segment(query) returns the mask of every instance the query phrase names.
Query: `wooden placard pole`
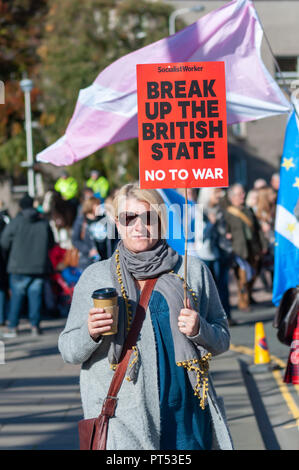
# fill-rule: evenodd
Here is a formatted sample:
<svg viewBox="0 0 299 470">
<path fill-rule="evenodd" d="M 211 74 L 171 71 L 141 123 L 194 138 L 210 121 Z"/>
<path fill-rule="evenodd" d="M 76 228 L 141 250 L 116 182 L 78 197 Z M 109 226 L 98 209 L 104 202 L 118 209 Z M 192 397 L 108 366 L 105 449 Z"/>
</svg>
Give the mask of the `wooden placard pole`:
<svg viewBox="0 0 299 470">
<path fill-rule="evenodd" d="M 188 203 L 187 192 L 187 188 L 185 188 L 185 247 L 184 266 L 184 307 L 187 308 L 187 256 L 188 236 Z"/>
</svg>

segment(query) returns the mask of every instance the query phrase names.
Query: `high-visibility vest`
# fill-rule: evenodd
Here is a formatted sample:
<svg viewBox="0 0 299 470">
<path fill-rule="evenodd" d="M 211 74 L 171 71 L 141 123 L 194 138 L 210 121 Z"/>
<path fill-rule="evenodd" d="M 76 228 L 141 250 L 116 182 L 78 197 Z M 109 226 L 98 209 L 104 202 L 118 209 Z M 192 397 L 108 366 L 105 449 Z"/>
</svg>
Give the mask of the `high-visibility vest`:
<svg viewBox="0 0 299 470">
<path fill-rule="evenodd" d="M 73 177 L 69 177 L 65 179 L 63 178 L 59 178 L 55 184 L 54 189 L 61 194 L 62 197 L 66 200 L 72 199 L 73 198 L 77 195 L 78 187 L 77 181 Z"/>
<path fill-rule="evenodd" d="M 103 176 L 101 176 L 96 180 L 89 178 L 86 184 L 86 186 L 92 189 L 94 193 L 99 193 L 102 198 L 104 198 L 107 196 L 109 189 L 109 183 L 107 179 Z"/>
</svg>

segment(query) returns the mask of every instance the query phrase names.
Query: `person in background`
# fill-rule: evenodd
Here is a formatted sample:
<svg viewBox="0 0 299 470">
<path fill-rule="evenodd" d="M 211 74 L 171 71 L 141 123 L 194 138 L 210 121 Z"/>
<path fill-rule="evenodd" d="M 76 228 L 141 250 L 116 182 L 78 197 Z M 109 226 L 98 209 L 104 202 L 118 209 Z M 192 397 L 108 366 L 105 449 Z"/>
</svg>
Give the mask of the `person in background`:
<svg viewBox="0 0 299 470">
<path fill-rule="evenodd" d="M 258 221 L 252 210 L 245 206 L 245 192 L 243 186 L 237 183 L 230 187 L 228 191 L 228 195 L 230 203 L 226 210 L 225 216 L 227 224 L 227 238 L 232 240 L 232 247 L 236 264 L 234 269 L 238 287 L 238 308 L 247 312 L 250 308 L 250 303 L 254 303 L 254 299 L 252 299 L 252 288 L 256 277 L 259 264 L 262 253 L 266 250 L 266 243 Z"/>
<path fill-rule="evenodd" d="M 6 321 L 6 312 L 8 296 L 8 286 L 7 263 L 7 258 L 0 246 L 0 326 L 4 326 Z M 0 238 L 4 229 L 9 222 L 9 218 L 8 215 L 0 213 Z"/>
<path fill-rule="evenodd" d="M 247 194 L 245 203 L 247 207 L 251 208 L 253 211 L 255 213 L 257 209 L 258 197 L 258 190 L 256 189 L 251 189 Z"/>
<path fill-rule="evenodd" d="M 277 202 L 278 194 L 280 183 L 280 177 L 279 173 L 274 173 L 271 178 L 270 183 L 273 193 L 273 201 L 275 209 L 274 212 L 274 217 L 275 219 L 276 210 L 276 206 Z"/>
<path fill-rule="evenodd" d="M 95 213 L 96 215 L 95 220 L 89 225 L 88 229 L 91 237 L 94 241 L 96 245 L 101 260 L 108 259 L 113 253 L 115 249 L 119 239 L 118 233 L 114 219 L 111 219 L 107 211 L 106 206 L 104 202 L 96 207 Z"/>
<path fill-rule="evenodd" d="M 6 224 L 10 222 L 10 216 L 8 211 L 6 207 L 5 206 L 4 202 L 1 199 L 0 201 L 0 216 L 1 216 L 3 220 Z"/>
<path fill-rule="evenodd" d="M 267 183 L 265 179 L 260 178 L 256 180 L 255 180 L 253 185 L 253 189 L 258 190 L 262 188 L 267 187 Z"/>
<path fill-rule="evenodd" d="M 268 240 L 274 236 L 275 211 L 275 198 L 276 196 L 274 190 L 270 187 L 264 187 L 266 188 L 261 188 L 258 192 L 257 198 L 257 202 L 255 214 L 258 219 L 263 232 Z"/>
<path fill-rule="evenodd" d="M 272 287 L 269 283 L 266 276 L 266 272 L 270 272 L 271 280 L 271 285 L 273 281 L 274 271 L 274 257 L 275 235 L 274 229 L 275 221 L 275 207 L 276 194 L 272 187 L 261 188 L 258 193 L 258 197 L 257 206 L 255 214 L 258 220 L 267 244 L 267 250 L 261 257 L 258 273 L 263 283 L 266 290 L 271 291 Z"/>
<path fill-rule="evenodd" d="M 37 210 L 33 208 L 33 200 L 29 195 L 25 195 L 20 201 L 20 205 L 21 211 L 4 229 L 1 236 L 1 247 L 8 256 L 7 270 L 9 274 L 9 284 L 11 292 L 10 305 L 8 323 L 8 331 L 2 335 L 8 338 L 13 338 L 17 336 L 18 332 L 19 317 L 26 298 L 28 299 L 28 312 L 32 335 L 37 336 L 40 332 L 40 323 L 44 283 L 45 277 L 50 273 L 50 262 L 48 256 L 48 252 L 54 244 L 54 239 L 52 231 L 48 222 Z"/>
<path fill-rule="evenodd" d="M 100 198 L 102 201 L 107 197 L 109 190 L 109 183 L 107 179 L 102 175 L 101 176 L 98 170 L 92 170 L 90 174 L 90 178 L 87 180 L 86 185 L 87 187 L 92 189 L 94 193 L 95 196 Z"/>
<path fill-rule="evenodd" d="M 198 190 L 195 188 L 187 188 L 187 198 L 188 200 L 193 202 L 197 202 L 198 196 Z"/>
<path fill-rule="evenodd" d="M 87 200 L 94 196 L 94 192 L 92 188 L 87 186 L 85 187 L 84 187 L 81 193 L 80 201 L 82 205 L 86 200 Z"/>
<path fill-rule="evenodd" d="M 42 197 L 37 197 L 34 199 L 33 206 L 39 213 L 43 214 L 44 212 L 43 206 L 44 198 Z"/>
<path fill-rule="evenodd" d="M 82 212 L 82 208 L 85 201 L 90 199 L 91 198 L 95 197 L 94 193 L 92 189 L 92 188 L 85 186 L 81 192 L 79 200 L 79 205 L 77 211 L 77 215 L 81 213 Z"/>
<path fill-rule="evenodd" d="M 99 199 L 95 197 L 91 197 L 83 203 L 82 210 L 75 222 L 73 229 L 72 241 L 74 246 L 79 250 L 80 253 L 78 269 L 82 270 L 86 267 L 99 259 L 103 260 L 109 258 L 112 254 L 118 241 L 118 236 L 115 224 L 107 214 L 104 204 L 100 203 Z"/>
<path fill-rule="evenodd" d="M 61 194 L 55 191 L 49 191 L 45 194 L 42 208 L 44 217 L 49 221 L 54 236 L 55 242 L 59 244 L 64 249 L 71 249 L 72 247 L 71 239 L 72 229 L 77 213 L 77 208 L 72 202 L 64 200 L 61 195 Z"/>
<path fill-rule="evenodd" d="M 280 183 L 280 177 L 279 173 L 273 173 L 271 177 L 270 184 L 273 190 L 275 191 L 276 195 L 277 195 L 279 189 Z"/>
<path fill-rule="evenodd" d="M 90 236 L 89 225 L 96 221 L 98 207 L 100 206 L 100 202 L 98 198 L 92 197 L 83 202 L 81 212 L 77 216 L 73 226 L 72 239 L 72 243 L 79 251 L 79 259 L 78 268 L 81 272 L 88 266 L 94 262 L 99 260 L 100 258 L 94 239 Z"/>
<path fill-rule="evenodd" d="M 77 203 L 78 185 L 78 184 L 75 178 L 69 175 L 66 171 L 62 171 L 60 177 L 56 182 L 54 187 L 55 191 L 59 192 L 64 200 L 69 201 L 73 201 L 71 202 Z"/>
<path fill-rule="evenodd" d="M 219 188 L 202 188 L 199 193 L 198 199 L 198 203 L 202 205 L 203 211 L 203 240 L 197 240 L 197 255 L 202 259 L 212 272 L 219 294 L 222 304 L 227 316 L 230 327 L 236 325 L 236 321 L 231 318 L 231 310 L 229 298 L 228 280 L 229 270 L 231 265 L 232 251 L 231 243 L 226 237 L 226 232 L 227 228 L 224 213 L 220 206 L 220 202 L 223 196 L 223 190 Z"/>
</svg>

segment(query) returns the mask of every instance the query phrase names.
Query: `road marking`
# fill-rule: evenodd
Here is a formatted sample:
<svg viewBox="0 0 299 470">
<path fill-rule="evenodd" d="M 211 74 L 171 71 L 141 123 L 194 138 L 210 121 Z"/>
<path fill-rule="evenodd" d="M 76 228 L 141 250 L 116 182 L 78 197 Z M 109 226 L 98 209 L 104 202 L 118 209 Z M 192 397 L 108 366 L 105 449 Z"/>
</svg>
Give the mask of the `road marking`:
<svg viewBox="0 0 299 470">
<path fill-rule="evenodd" d="M 238 346 L 231 344 L 230 346 L 230 350 L 252 356 L 254 355 L 254 350 L 248 347 L 244 346 Z"/>
<path fill-rule="evenodd" d="M 272 374 L 287 405 L 296 422 L 295 424 L 290 426 L 295 426 L 299 429 L 299 409 L 294 400 L 288 389 L 287 385 L 283 381 L 281 375 L 280 370 L 272 370 Z M 254 356 L 254 349 L 244 346 L 238 346 L 231 344 L 230 350 L 251 356 Z M 273 355 L 270 355 L 270 359 L 282 368 L 286 368 L 286 362 Z M 294 384 L 294 388 L 299 396 L 299 386 Z"/>
<path fill-rule="evenodd" d="M 297 423 L 293 423 L 295 424 L 289 424 L 282 427 L 285 429 L 290 429 L 298 426 Z"/>
<path fill-rule="evenodd" d="M 288 407 L 295 419 L 298 430 L 299 430 L 299 409 L 296 404 L 286 385 L 283 381 L 279 370 L 273 370 L 272 373 L 286 402 Z"/>
</svg>

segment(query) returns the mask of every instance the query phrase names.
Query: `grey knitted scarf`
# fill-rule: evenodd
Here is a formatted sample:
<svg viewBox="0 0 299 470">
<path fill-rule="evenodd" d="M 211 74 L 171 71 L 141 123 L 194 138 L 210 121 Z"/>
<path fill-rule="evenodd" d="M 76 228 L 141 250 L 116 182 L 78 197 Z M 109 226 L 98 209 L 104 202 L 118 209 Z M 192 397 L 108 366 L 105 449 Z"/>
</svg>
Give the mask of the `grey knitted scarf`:
<svg viewBox="0 0 299 470">
<path fill-rule="evenodd" d="M 139 298 L 139 291 L 133 279 L 142 280 L 153 278 L 159 278 L 154 289 L 161 293 L 166 300 L 169 307 L 170 322 L 175 354 L 175 360 L 178 366 L 186 367 L 191 384 L 196 394 L 200 398 L 202 408 L 205 403 L 205 387 L 207 386 L 208 354 L 206 350 L 200 346 L 196 346 L 187 336 L 178 330 L 178 318 L 180 311 L 184 306 L 184 297 L 183 280 L 176 275 L 174 271 L 180 260 L 180 256 L 163 240 L 159 240 L 152 250 L 138 253 L 133 253 L 125 247 L 121 240 L 118 245 L 117 252 L 112 256 L 111 272 L 114 285 L 119 295 L 120 303 L 118 334 L 111 336 L 111 344 L 108 356 L 111 365 L 117 364 L 120 356 L 127 332 L 127 315 L 126 304 L 122 296 L 121 287 L 117 273 L 117 259 L 119 260 L 120 272 L 122 282 L 129 300 L 133 319 L 135 314 Z M 131 360 L 127 370 L 128 380 L 136 381 L 140 356 L 136 348 L 134 356 Z M 199 309 L 189 291 L 188 295 L 192 308 Z"/>
</svg>

